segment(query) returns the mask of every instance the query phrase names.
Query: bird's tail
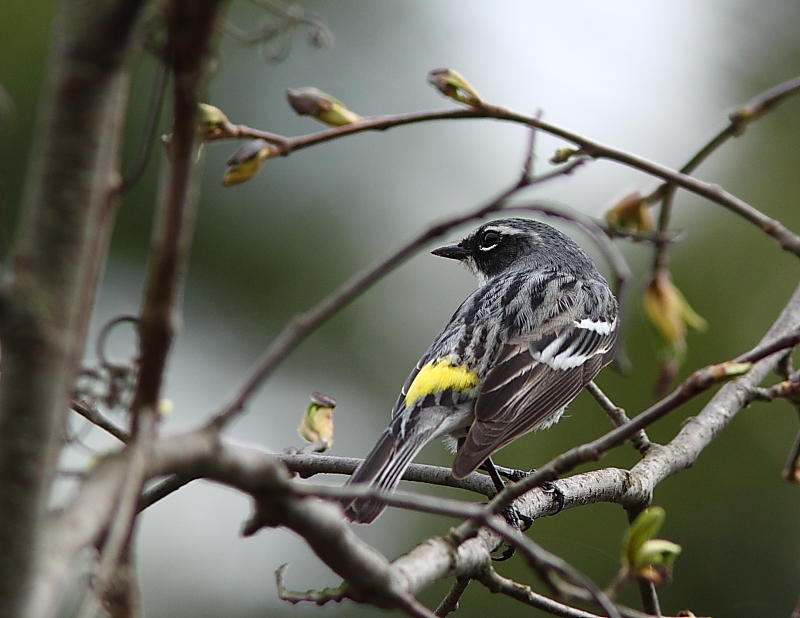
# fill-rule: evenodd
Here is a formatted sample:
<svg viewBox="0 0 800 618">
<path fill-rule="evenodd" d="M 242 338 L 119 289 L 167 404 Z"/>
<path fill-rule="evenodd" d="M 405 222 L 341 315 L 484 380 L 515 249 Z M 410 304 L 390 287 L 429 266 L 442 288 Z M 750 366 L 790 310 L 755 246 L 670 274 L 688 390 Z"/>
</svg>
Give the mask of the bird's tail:
<svg viewBox="0 0 800 618">
<path fill-rule="evenodd" d="M 433 436 L 429 435 L 422 436 L 417 432 L 413 432 L 409 435 L 403 435 L 393 432 L 391 425 L 384 432 L 374 447 L 346 484 L 351 485 L 367 485 L 387 491 L 395 489 L 405 471 L 417 454 Z M 345 507 L 346 515 L 350 520 L 361 523 L 370 523 L 380 515 L 386 507 L 383 503 L 366 498 L 356 498 Z"/>
</svg>

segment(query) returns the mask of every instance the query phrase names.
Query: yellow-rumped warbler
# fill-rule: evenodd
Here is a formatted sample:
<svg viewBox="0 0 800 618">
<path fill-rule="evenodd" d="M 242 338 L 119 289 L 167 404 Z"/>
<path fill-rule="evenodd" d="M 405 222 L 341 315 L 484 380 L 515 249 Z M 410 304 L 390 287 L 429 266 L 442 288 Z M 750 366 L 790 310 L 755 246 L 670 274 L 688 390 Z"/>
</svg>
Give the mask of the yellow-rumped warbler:
<svg viewBox="0 0 800 618">
<path fill-rule="evenodd" d="M 584 251 L 566 235 L 545 224 L 526 219 L 514 218 L 487 222 L 457 244 L 435 249 L 432 254 L 461 261 L 477 276 L 480 286 L 464 301 L 416 365 L 404 385 L 393 410 L 391 423 L 347 484 L 371 484 L 387 491 L 395 488 L 408 465 L 425 444 L 441 435 L 455 438 L 458 444 L 452 470 L 456 479 L 469 475 L 496 451 L 528 432 L 548 427 L 559 420 L 567 404 L 611 361 L 618 330 L 617 303 L 608 285 Z M 371 523 L 385 507 L 372 499 L 355 499 L 346 508 L 347 517 L 358 522 Z"/>
</svg>

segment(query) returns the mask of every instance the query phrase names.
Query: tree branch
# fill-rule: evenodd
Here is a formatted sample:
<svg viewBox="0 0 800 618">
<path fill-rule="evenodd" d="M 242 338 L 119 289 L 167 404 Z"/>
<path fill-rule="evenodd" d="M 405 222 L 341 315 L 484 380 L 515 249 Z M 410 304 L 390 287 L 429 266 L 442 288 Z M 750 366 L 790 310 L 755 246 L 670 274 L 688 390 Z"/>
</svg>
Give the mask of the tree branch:
<svg viewBox="0 0 800 618">
<path fill-rule="evenodd" d="M 0 606 L 8 616 L 34 616 L 30 608 L 37 603 L 30 586 L 42 542 L 41 528 L 59 447 L 59 433 L 83 343 L 87 314 L 104 258 L 118 177 L 118 163 L 128 79 L 125 63 L 144 4 L 141 0 L 108 0 L 98 4 L 61 2 L 55 20 L 54 35 L 42 108 L 22 208 L 22 216 L 11 255 L 12 272 L 7 273 L 2 294 L 6 299 L 0 331 L 2 346 L 0 400 L 0 526 Z"/>
<path fill-rule="evenodd" d="M 410 113 L 364 119 L 360 122 L 307 135 L 290 138 L 264 132 L 241 125 L 232 125 L 231 130 L 211 137 L 210 140 L 227 139 L 247 137 L 263 139 L 273 144 L 282 157 L 298 150 L 347 136 L 369 131 L 382 130 L 429 121 L 461 119 L 495 119 L 529 126 L 561 138 L 578 146 L 575 154 L 611 160 L 661 179 L 674 186 L 683 188 L 727 209 L 753 224 L 775 240 L 783 249 L 800 257 L 800 236 L 787 229 L 778 221 L 769 217 L 749 204 L 714 184 L 701 181 L 689 175 L 635 155 L 603 144 L 534 117 L 525 116 L 498 106 L 484 104 L 475 108 Z"/>
<path fill-rule="evenodd" d="M 446 595 L 439 604 L 434 612 L 436 617 L 444 617 L 453 612 L 459 609 L 459 601 L 469 585 L 470 578 L 463 577 L 456 580 Z"/>
<path fill-rule="evenodd" d="M 618 427 L 630 421 L 624 409 L 617 406 L 611 400 L 593 381 L 587 383 L 586 390 L 592 396 L 608 415 L 614 425 Z M 633 446 L 642 454 L 646 453 L 651 443 L 644 429 L 637 431 L 630 439 Z"/>
<path fill-rule="evenodd" d="M 630 495 L 623 504 L 647 503 L 655 485 L 665 478 L 691 465 L 708 444 L 734 416 L 736 412 L 750 401 L 749 388 L 758 384 L 776 365 L 782 356 L 776 352 L 796 345 L 800 339 L 800 285 L 758 347 L 734 359 L 735 363 L 754 363 L 747 374 L 725 386 L 698 415 L 686 422 L 679 433 L 666 448 L 656 448 L 653 444 L 644 458 L 632 471 L 640 475 L 646 470 L 655 475 L 646 482 L 631 483 Z M 725 363 L 698 369 L 672 393 L 623 425 L 590 442 L 568 450 L 520 481 L 509 485 L 488 503 L 486 510 L 497 513 L 530 489 L 552 480 L 582 463 L 599 459 L 608 450 L 622 443 L 638 431 L 650 425 L 692 397 L 706 390 L 726 376 Z M 474 522 L 466 522 L 459 527 L 457 534 L 464 538 L 474 535 L 480 525 Z"/>
<path fill-rule="evenodd" d="M 103 545 L 100 563 L 91 594 L 85 596 L 79 615 L 89 617 L 96 615 L 98 600 L 103 598 L 121 557 L 131 541 L 140 492 L 145 478 L 147 460 L 156 434 L 159 417 L 158 406 L 162 381 L 175 330 L 173 322 L 179 313 L 177 301 L 189 257 L 196 203 L 193 187 L 199 146 L 197 114 L 198 104 L 206 84 L 208 63 L 220 13 L 224 5 L 216 0 L 174 0 L 166 7 L 167 39 L 165 57 L 173 76 L 173 135 L 167 151 L 168 165 L 166 188 L 157 214 L 142 310 L 138 323 L 140 360 L 137 384 L 131 407 L 132 439 L 128 444 L 128 465 L 118 491 L 118 499 Z"/>
<path fill-rule="evenodd" d="M 796 77 L 774 87 L 758 95 L 739 109 L 729 114 L 729 123 L 694 154 L 686 164 L 680 168 L 679 173 L 690 174 L 715 151 L 731 138 L 741 136 L 749 124 L 775 108 L 786 99 L 800 91 L 800 77 Z M 657 228 L 659 235 L 663 236 L 669 225 L 676 188 L 673 183 L 663 183 L 644 199 L 649 203 L 662 201 Z M 666 265 L 666 243 L 655 243 L 652 271 L 655 272 Z"/>
</svg>

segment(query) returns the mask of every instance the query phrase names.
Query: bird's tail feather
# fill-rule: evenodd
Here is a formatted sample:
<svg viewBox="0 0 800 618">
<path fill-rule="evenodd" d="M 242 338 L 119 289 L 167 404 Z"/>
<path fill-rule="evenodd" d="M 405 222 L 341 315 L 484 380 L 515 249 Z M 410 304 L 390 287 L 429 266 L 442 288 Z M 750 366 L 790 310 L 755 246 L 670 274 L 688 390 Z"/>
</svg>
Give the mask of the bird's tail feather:
<svg viewBox="0 0 800 618">
<path fill-rule="evenodd" d="M 393 433 L 391 427 L 386 429 L 377 443 L 348 481 L 346 485 L 364 484 L 388 491 L 395 489 L 408 466 L 428 440 L 412 434 L 401 438 Z M 365 498 L 357 498 L 344 508 L 349 520 L 361 523 L 370 523 L 380 515 L 386 507 L 383 503 Z"/>
</svg>

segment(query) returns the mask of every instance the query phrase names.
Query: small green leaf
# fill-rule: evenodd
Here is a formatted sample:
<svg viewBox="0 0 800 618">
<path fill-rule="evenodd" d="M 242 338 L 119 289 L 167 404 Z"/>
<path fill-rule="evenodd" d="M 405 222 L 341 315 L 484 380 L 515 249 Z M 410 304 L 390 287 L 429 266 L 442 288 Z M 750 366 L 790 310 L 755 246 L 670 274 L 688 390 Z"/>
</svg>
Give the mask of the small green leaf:
<svg viewBox="0 0 800 618">
<path fill-rule="evenodd" d="M 681 552 L 681 546 L 668 540 L 660 539 L 650 539 L 640 546 L 634 558 L 633 569 L 634 573 L 645 567 L 670 567 Z"/>
<path fill-rule="evenodd" d="M 636 557 L 642 546 L 656 534 L 658 533 L 665 519 L 665 512 L 663 508 L 655 506 L 644 510 L 636 517 L 630 526 L 623 544 L 623 561 L 630 569 L 635 563 Z"/>
<path fill-rule="evenodd" d="M 652 538 L 658 533 L 665 519 L 665 511 L 660 507 L 650 507 L 639 514 L 631 524 L 623 544 L 622 561 L 622 567 L 617 582 L 623 582 L 632 577 L 645 580 L 657 585 L 664 583 L 670 575 L 672 565 L 681 551 L 681 547 L 674 542 L 662 539 Z"/>
</svg>

